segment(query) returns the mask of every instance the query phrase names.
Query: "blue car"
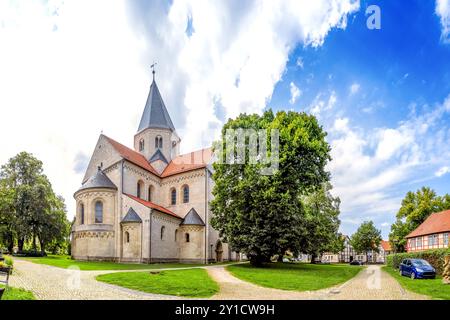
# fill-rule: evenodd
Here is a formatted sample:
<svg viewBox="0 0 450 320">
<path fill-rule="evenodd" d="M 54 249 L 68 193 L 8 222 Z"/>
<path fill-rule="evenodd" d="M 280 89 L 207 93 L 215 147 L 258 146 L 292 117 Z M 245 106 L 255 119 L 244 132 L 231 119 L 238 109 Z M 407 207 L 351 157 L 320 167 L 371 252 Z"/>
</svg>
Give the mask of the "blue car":
<svg viewBox="0 0 450 320">
<path fill-rule="evenodd" d="M 400 265 L 399 270 L 401 276 L 407 275 L 412 279 L 434 279 L 436 276 L 436 272 L 434 268 L 425 260 L 421 259 L 404 259 Z"/>
</svg>

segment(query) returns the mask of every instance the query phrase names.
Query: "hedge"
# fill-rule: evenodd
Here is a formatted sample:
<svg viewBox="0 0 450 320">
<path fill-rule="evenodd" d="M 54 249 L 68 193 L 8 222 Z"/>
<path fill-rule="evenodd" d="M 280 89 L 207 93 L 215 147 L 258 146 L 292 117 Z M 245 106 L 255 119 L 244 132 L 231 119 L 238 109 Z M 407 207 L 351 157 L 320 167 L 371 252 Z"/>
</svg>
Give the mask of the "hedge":
<svg viewBox="0 0 450 320">
<path fill-rule="evenodd" d="M 403 259 L 412 258 L 423 259 L 428 261 L 436 270 L 437 274 L 442 275 L 445 260 L 445 256 L 450 255 L 450 247 L 445 249 L 436 249 L 416 252 L 391 254 L 387 256 L 386 261 L 387 265 L 392 267 L 398 269 L 400 264 Z"/>
</svg>

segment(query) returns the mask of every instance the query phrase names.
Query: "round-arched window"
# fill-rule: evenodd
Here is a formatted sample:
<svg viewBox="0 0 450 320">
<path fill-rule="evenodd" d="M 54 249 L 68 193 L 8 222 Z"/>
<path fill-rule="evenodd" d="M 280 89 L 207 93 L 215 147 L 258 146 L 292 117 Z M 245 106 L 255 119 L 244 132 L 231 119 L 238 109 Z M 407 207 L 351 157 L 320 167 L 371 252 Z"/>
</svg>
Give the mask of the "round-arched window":
<svg viewBox="0 0 450 320">
<path fill-rule="evenodd" d="M 97 201 L 95 204 L 95 223 L 103 223 L 103 203 L 101 201 Z"/>
<path fill-rule="evenodd" d="M 126 232 L 125 233 L 125 239 L 126 243 L 129 243 L 130 241 L 130 235 L 128 231 Z"/>
<path fill-rule="evenodd" d="M 185 237 L 186 242 L 190 242 L 190 236 L 188 232 L 187 234 L 186 232 Z"/>
<path fill-rule="evenodd" d="M 188 203 L 189 201 L 189 187 L 190 186 L 186 185 L 185 186 L 184 185 L 182 189 L 183 191 L 183 203 Z"/>
<path fill-rule="evenodd" d="M 165 226 L 162 226 L 161 229 L 161 236 L 160 234 L 161 240 L 164 240 Z"/>
<path fill-rule="evenodd" d="M 171 205 L 175 205 L 176 203 L 176 190 L 177 189 L 173 188 L 171 190 Z"/>
</svg>

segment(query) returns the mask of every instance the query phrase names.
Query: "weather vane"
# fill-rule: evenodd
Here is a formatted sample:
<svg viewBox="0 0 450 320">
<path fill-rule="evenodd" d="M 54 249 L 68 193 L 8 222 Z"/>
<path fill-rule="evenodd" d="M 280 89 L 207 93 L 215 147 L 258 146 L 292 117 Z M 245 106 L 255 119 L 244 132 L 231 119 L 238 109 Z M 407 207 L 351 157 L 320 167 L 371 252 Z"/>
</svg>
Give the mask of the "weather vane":
<svg viewBox="0 0 450 320">
<path fill-rule="evenodd" d="M 153 80 L 155 79 L 155 66 L 158 64 L 155 62 L 149 67 L 152 68 Z"/>
</svg>

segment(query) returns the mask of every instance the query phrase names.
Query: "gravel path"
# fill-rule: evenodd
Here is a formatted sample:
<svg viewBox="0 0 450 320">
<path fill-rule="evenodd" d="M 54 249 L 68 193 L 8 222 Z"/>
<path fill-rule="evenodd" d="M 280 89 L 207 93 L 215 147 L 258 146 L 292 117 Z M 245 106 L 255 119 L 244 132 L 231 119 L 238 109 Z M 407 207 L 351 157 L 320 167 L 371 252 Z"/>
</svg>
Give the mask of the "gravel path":
<svg viewBox="0 0 450 320">
<path fill-rule="evenodd" d="M 180 299 L 179 297 L 155 294 L 151 294 L 120 287 L 97 281 L 94 279 L 98 274 L 107 273 L 111 273 L 111 271 L 81 271 L 59 268 L 42 264 L 38 264 L 22 260 L 15 259 L 14 264 L 14 270 L 13 274 L 10 278 L 10 285 L 32 291 L 37 299 L 48 300 L 145 300 L 168 299 Z"/>
<path fill-rule="evenodd" d="M 230 274 L 224 267 L 211 269 L 207 269 L 210 275 L 220 286 L 220 292 L 212 298 L 226 300 L 230 299 L 255 300 L 259 299 L 278 300 L 288 300 L 297 299 L 308 300 L 312 299 L 321 300 L 404 300 L 417 300 L 428 299 L 428 297 L 420 295 L 404 290 L 395 279 L 383 271 L 379 265 L 371 265 L 361 272 L 355 277 L 343 284 L 333 287 L 315 291 L 310 291 L 298 292 L 261 287 L 241 280 Z"/>
<path fill-rule="evenodd" d="M 335 299 L 340 300 L 366 299 L 375 300 L 403 300 L 428 299 L 426 297 L 404 290 L 394 278 L 381 270 L 380 266 L 373 265 L 360 272 L 357 276 L 343 284 L 330 288 L 314 291 L 298 292 L 261 287 L 241 280 L 233 276 L 222 266 L 189 267 L 175 269 L 177 270 L 197 268 L 205 268 L 211 277 L 219 284 L 220 290 L 212 299 L 233 300 L 252 300 L 256 299 L 281 300 Z M 15 259 L 15 265 L 13 274 L 10 278 L 10 285 L 32 291 L 37 299 L 50 300 L 146 300 L 167 299 L 183 299 L 179 297 L 146 293 L 104 283 L 95 280 L 96 275 L 117 272 L 144 272 L 156 269 L 140 270 L 119 270 L 81 271 L 61 268 Z M 159 270 L 174 270 L 174 268 L 158 269 Z"/>
</svg>

